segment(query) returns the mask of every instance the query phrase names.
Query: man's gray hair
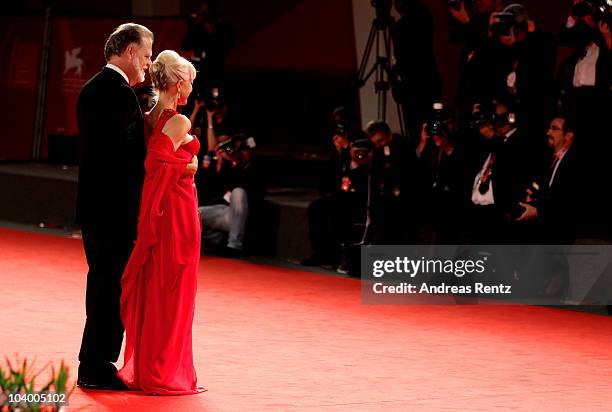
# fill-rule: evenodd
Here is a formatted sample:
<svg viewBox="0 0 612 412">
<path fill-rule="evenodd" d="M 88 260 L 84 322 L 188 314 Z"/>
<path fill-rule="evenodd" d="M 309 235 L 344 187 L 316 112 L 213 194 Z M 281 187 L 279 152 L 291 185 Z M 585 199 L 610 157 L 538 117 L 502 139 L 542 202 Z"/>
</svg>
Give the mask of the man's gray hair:
<svg viewBox="0 0 612 412">
<path fill-rule="evenodd" d="M 135 43 L 141 45 L 143 37 L 154 38 L 153 34 L 147 27 L 134 23 L 125 23 L 116 28 L 114 32 L 109 36 L 105 44 L 104 54 L 107 62 L 113 55 L 120 56 L 127 48 L 130 44 Z"/>
</svg>

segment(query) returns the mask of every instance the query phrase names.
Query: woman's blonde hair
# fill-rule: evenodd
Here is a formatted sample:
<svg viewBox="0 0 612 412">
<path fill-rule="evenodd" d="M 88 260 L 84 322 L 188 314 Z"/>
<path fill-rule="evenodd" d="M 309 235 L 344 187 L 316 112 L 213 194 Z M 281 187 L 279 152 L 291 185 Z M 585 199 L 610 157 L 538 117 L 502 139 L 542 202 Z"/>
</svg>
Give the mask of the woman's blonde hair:
<svg viewBox="0 0 612 412">
<path fill-rule="evenodd" d="M 191 81 L 196 77 L 196 70 L 192 63 L 187 60 L 174 51 L 170 50 L 163 50 L 157 57 L 149 69 L 151 80 L 154 88 L 160 91 L 166 90 L 168 86 L 177 82 L 180 80 Z"/>
</svg>

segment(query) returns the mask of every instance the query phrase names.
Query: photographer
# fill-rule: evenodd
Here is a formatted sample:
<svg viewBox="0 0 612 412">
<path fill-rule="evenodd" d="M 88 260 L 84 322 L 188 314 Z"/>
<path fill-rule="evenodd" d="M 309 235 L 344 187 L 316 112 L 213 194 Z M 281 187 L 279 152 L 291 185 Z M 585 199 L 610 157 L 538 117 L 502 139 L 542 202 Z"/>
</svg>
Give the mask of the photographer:
<svg viewBox="0 0 612 412">
<path fill-rule="evenodd" d="M 399 84 L 394 92 L 397 101 L 402 104 L 404 118 L 409 135 L 416 140 L 420 133 L 420 127 L 426 119 L 432 103 L 441 96 L 442 82 L 439 72 L 433 46 L 434 27 L 433 16 L 428 6 L 418 0 L 395 0 L 394 5 L 401 18 L 391 28 L 390 35 L 392 40 L 396 64 L 394 70 L 399 78 Z"/>
<path fill-rule="evenodd" d="M 475 165 L 476 173 L 472 179 L 470 232 L 473 244 L 512 244 L 521 240 L 520 226 L 514 222 L 522 213 L 523 209 L 519 204 L 525 197 L 525 190 L 533 179 L 535 171 L 530 145 L 519 128 L 517 116 L 508 102 L 498 101 L 493 103 L 477 107 L 474 112 L 472 126 L 478 130 L 483 139 L 482 143 L 486 157 Z"/>
<path fill-rule="evenodd" d="M 609 48 L 605 35 L 605 28 L 609 27 L 605 22 L 606 14 L 600 9 L 600 4 L 605 5 L 605 0 L 578 1 L 573 7 L 571 15 L 566 26 L 560 33 L 560 38 L 566 45 L 574 47 L 574 52 L 562 63 L 559 73 L 560 102 L 564 110 L 574 115 L 579 132 L 587 141 L 579 142 L 587 149 L 597 150 L 597 144 L 593 141 L 606 127 L 606 119 L 611 109 L 612 81 L 612 61 Z"/>
<path fill-rule="evenodd" d="M 314 252 L 312 256 L 302 261 L 303 266 L 316 266 L 320 265 L 336 267 L 340 264 L 343 245 L 357 242 L 362 239 L 366 218 L 370 165 L 372 156 L 372 145 L 365 137 L 362 132 L 356 132 L 348 136 L 335 134 L 333 138 L 337 150 L 348 155 L 348 158 L 338 156 L 339 163 L 337 167 L 340 172 L 338 178 L 334 179 L 336 185 L 331 195 L 320 198 L 311 203 L 308 209 L 311 246 Z M 348 142 L 348 146 L 343 148 L 343 142 Z"/>
<path fill-rule="evenodd" d="M 506 96 L 517 104 L 517 113 L 522 120 L 522 127 L 529 135 L 542 136 L 554 107 L 553 79 L 556 62 L 556 46 L 554 37 L 550 34 L 540 31 L 530 18 L 526 8 L 520 4 L 512 4 L 504 9 L 502 13 L 492 13 L 490 21 L 490 34 L 492 51 L 488 59 L 487 65 L 491 71 L 493 83 L 487 86 L 491 93 L 490 97 Z M 543 148 L 546 142 L 541 142 Z"/>
<path fill-rule="evenodd" d="M 449 8 L 449 19 L 450 41 L 464 45 L 459 64 L 459 75 L 456 96 L 456 104 L 458 109 L 460 124 L 465 125 L 469 120 L 473 104 L 484 96 L 486 92 L 482 87 L 490 83 L 485 78 L 492 74 L 486 68 L 486 61 L 489 54 L 489 21 L 492 13 L 502 11 L 504 7 L 502 0 L 476 0 L 472 2 L 461 0 L 447 0 Z"/>
<path fill-rule="evenodd" d="M 224 135 L 220 137 L 215 152 L 206 155 L 203 162 L 203 179 L 206 185 L 206 190 L 211 194 L 206 202 L 199 209 L 202 215 L 203 235 L 206 241 L 210 239 L 218 243 L 224 235 L 228 235 L 227 245 L 222 251 L 224 255 L 231 257 L 238 257 L 244 255 L 244 243 L 248 217 L 263 199 L 264 189 L 261 185 L 261 180 L 253 158 L 254 139 L 240 134 L 231 137 Z"/>
<path fill-rule="evenodd" d="M 414 244 L 419 230 L 416 224 L 416 211 L 417 204 L 414 200 L 414 191 L 416 187 L 414 180 L 416 172 L 414 150 L 410 148 L 404 138 L 391 132 L 389 125 L 380 121 L 373 121 L 368 124 L 366 133 L 374 148 L 371 171 L 372 176 L 371 211 L 372 222 L 368 240 L 375 244 L 391 245 Z"/>
<path fill-rule="evenodd" d="M 218 140 L 217 136 L 225 135 L 230 136 L 236 133 L 234 125 L 235 123 L 231 117 L 227 103 L 216 88 L 207 91 L 206 95 L 200 98 L 196 98 L 193 109 L 190 116 L 190 120 L 193 126 L 192 133 L 198 136 L 202 142 L 198 157 L 200 166 L 200 170 L 195 177 L 199 200 L 210 201 L 210 191 L 206 189 L 207 183 L 202 172 L 205 155 L 210 152 L 214 152 L 218 144 Z"/>
<path fill-rule="evenodd" d="M 516 220 L 520 222 L 537 221 L 540 241 L 544 244 L 572 244 L 576 237 L 577 229 L 583 219 L 580 206 L 581 180 L 574 145 L 575 127 L 565 115 L 558 115 L 551 122 L 547 135 L 548 143 L 553 152 L 545 174 L 540 179 L 539 184 L 535 185 L 536 190 L 530 189 L 527 194 L 526 201 L 519 204 L 526 209 Z"/>
<path fill-rule="evenodd" d="M 469 191 L 468 177 L 465 175 L 466 161 L 461 150 L 456 144 L 457 133 L 452 118 L 441 103 L 436 103 L 430 120 L 422 126 L 421 141 L 416 150 L 419 168 L 419 180 L 423 186 L 420 191 L 423 195 L 424 201 L 420 215 L 426 223 L 424 235 L 431 237 L 431 243 L 438 244 L 464 244 L 463 233 L 463 225 L 467 208 L 466 198 Z"/>
<path fill-rule="evenodd" d="M 222 86 L 224 74 L 224 63 L 234 44 L 235 36 L 234 31 L 221 15 L 219 0 L 202 0 L 198 9 L 187 17 L 187 32 L 182 42 L 182 50 L 193 52 L 192 61 L 199 75 L 194 82 L 194 94 L 203 93 L 207 88 L 218 87 Z"/>
</svg>

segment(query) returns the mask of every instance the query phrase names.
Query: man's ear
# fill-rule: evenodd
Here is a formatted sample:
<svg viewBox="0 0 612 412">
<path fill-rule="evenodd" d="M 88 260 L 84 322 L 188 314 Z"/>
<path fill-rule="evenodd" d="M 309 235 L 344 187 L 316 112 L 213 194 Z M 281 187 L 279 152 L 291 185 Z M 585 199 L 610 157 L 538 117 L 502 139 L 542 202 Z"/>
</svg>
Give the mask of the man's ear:
<svg viewBox="0 0 612 412">
<path fill-rule="evenodd" d="M 569 143 L 573 143 L 574 141 L 574 134 L 573 132 L 570 132 L 566 133 L 566 139 Z"/>
</svg>

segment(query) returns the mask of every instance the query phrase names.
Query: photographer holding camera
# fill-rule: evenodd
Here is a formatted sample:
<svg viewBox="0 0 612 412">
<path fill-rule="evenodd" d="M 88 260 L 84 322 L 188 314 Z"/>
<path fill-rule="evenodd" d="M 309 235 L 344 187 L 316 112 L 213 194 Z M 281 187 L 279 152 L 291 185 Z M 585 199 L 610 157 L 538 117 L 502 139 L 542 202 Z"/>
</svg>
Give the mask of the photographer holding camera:
<svg viewBox="0 0 612 412">
<path fill-rule="evenodd" d="M 310 204 L 308 209 L 310 238 L 313 255 L 300 263 L 307 266 L 326 266 L 337 267 L 340 263 L 342 251 L 342 245 L 357 242 L 363 237 L 363 227 L 366 221 L 366 211 L 368 191 L 368 182 L 372 152 L 371 144 L 362 131 L 358 130 L 345 108 L 341 107 L 333 111 L 332 118 L 332 137 L 333 149 L 330 164 L 331 171 L 329 182 L 325 182 L 324 195 Z"/>
<path fill-rule="evenodd" d="M 428 6 L 418 0 L 395 0 L 394 5 L 401 18 L 391 27 L 390 35 L 393 45 L 395 60 L 394 70 L 399 78 L 399 83 L 394 91 L 394 97 L 402 106 L 404 118 L 409 136 L 415 140 L 419 137 L 420 127 L 427 117 L 432 103 L 441 96 L 442 86 L 442 80 L 438 68 L 433 46 L 434 28 L 433 16 Z"/>
<path fill-rule="evenodd" d="M 372 181 L 371 206 L 371 227 L 367 240 L 375 244 L 388 245 L 414 244 L 417 238 L 418 230 L 416 223 L 417 204 L 414 200 L 416 169 L 414 149 L 411 149 L 407 142 L 402 136 L 392 133 L 388 124 L 381 121 L 373 121 L 368 124 L 366 133 L 374 149 L 372 157 L 371 176 Z"/>
<path fill-rule="evenodd" d="M 223 86 L 224 64 L 226 59 L 234 45 L 235 35 L 233 28 L 222 18 L 219 0 L 201 0 L 199 8 L 187 17 L 187 32 L 182 41 L 182 49 L 193 53 L 191 60 L 198 73 L 194 85 L 195 95 L 204 93 L 207 88 Z"/>
<path fill-rule="evenodd" d="M 607 27 L 609 39 L 609 23 L 606 25 L 606 15 L 610 21 L 610 12 L 606 12 L 607 3 L 603 0 L 578 1 L 573 7 L 567 25 L 561 31 L 559 35 L 561 42 L 574 48 L 574 52 L 563 62 L 559 71 L 559 81 L 561 94 L 560 101 L 563 109 L 575 116 L 576 124 L 581 136 L 589 140 L 580 143 L 593 149 L 597 146 L 593 140 L 605 129 L 607 124 L 606 119 L 611 109 L 612 83 L 612 60 L 606 33 Z"/>
<path fill-rule="evenodd" d="M 522 239 L 522 225 L 515 223 L 516 219 L 523 213 L 523 208 L 518 204 L 525 199 L 525 191 L 536 173 L 533 156 L 532 143 L 526 140 L 526 136 L 519 128 L 518 118 L 509 102 L 497 101 L 489 104 L 476 107 L 473 116 L 472 127 L 478 130 L 483 139 L 482 143 L 486 157 L 474 165 L 477 171 L 472 179 L 470 232 L 473 244 L 512 244 Z"/>
<path fill-rule="evenodd" d="M 511 4 L 499 13 L 492 13 L 490 20 L 490 33 L 492 52 L 487 61 L 493 83 L 487 86 L 491 93 L 490 97 L 506 96 L 517 104 L 517 114 L 521 117 L 522 127 L 530 136 L 542 136 L 554 107 L 554 74 L 556 62 L 556 43 L 552 34 L 541 32 L 530 18 L 526 8 L 520 4 Z M 541 146 L 546 147 L 543 140 Z"/>
<path fill-rule="evenodd" d="M 426 222 L 424 234 L 431 238 L 431 243 L 438 244 L 464 244 L 463 234 L 464 230 L 462 226 L 467 212 L 467 204 L 466 200 L 469 189 L 468 178 L 465 173 L 467 165 L 461 148 L 456 145 L 457 133 L 452 117 L 444 107 L 442 103 L 435 103 L 430 121 L 423 125 L 420 143 L 416 150 L 417 162 L 419 166 L 419 180 L 423 186 L 420 191 L 424 197 L 423 207 L 420 213 L 422 221 Z"/>
<path fill-rule="evenodd" d="M 238 257 L 244 255 L 244 243 L 248 218 L 261 202 L 263 198 L 264 189 L 261 185 L 261 179 L 253 159 L 254 139 L 242 134 L 231 137 L 224 135 L 220 136 L 214 153 L 208 153 L 204 158 L 202 165 L 202 178 L 206 185 L 206 191 L 211 194 L 199 209 L 201 213 L 204 240 L 211 240 L 215 243 L 219 243 L 226 233 L 228 237 L 227 244 L 221 253 L 229 257 Z"/>
<path fill-rule="evenodd" d="M 480 88 L 491 83 L 484 79 L 492 73 L 486 69 L 487 57 L 490 53 L 489 47 L 489 21 L 492 13 L 502 11 L 504 7 L 504 2 L 500 0 L 447 0 L 449 11 L 449 18 L 450 40 L 455 43 L 464 45 L 459 64 L 459 75 L 456 96 L 456 104 L 459 114 L 460 125 L 465 125 L 469 120 L 473 104 L 484 96 L 487 91 Z"/>
<path fill-rule="evenodd" d="M 544 244 L 572 244 L 575 240 L 577 230 L 583 218 L 580 199 L 578 195 L 581 191 L 581 173 L 576 158 L 576 152 L 574 148 L 575 127 L 566 115 L 558 115 L 552 119 L 547 135 L 548 143 L 553 152 L 545 174 L 528 190 L 526 200 L 519 204 L 526 209 L 516 220 L 520 222 L 537 221 L 539 237 Z"/>
</svg>

